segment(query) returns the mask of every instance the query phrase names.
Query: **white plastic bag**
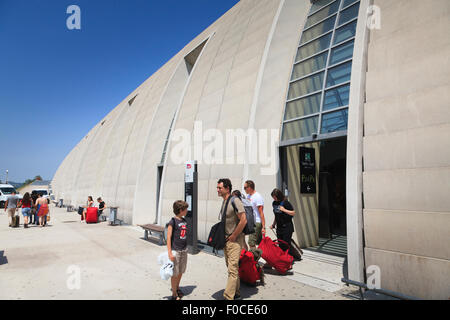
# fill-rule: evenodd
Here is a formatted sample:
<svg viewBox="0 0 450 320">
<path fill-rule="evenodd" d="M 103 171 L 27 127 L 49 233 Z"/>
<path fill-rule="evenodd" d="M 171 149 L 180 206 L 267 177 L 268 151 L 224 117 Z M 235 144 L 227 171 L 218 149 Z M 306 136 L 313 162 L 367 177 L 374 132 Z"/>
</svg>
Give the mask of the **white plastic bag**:
<svg viewBox="0 0 450 320">
<path fill-rule="evenodd" d="M 162 280 L 166 280 L 170 279 L 173 275 L 173 270 L 174 266 L 173 262 L 170 261 L 162 266 L 160 269 L 160 275 Z"/>
<path fill-rule="evenodd" d="M 158 256 L 158 263 L 163 266 L 161 266 L 160 271 L 160 275 L 162 280 L 166 280 L 170 279 L 173 275 L 174 262 L 170 261 L 170 260 L 168 256 L 168 252 L 164 252 Z M 176 256 L 176 252 L 172 251 L 172 255 Z"/>
</svg>

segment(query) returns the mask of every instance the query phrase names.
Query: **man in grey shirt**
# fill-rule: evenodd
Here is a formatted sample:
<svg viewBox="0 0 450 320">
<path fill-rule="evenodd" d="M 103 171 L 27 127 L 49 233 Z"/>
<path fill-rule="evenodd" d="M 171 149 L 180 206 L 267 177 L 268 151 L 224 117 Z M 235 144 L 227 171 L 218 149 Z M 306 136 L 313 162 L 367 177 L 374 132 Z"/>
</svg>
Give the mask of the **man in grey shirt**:
<svg viewBox="0 0 450 320">
<path fill-rule="evenodd" d="M 5 204 L 5 213 L 7 210 L 8 215 L 9 223 L 10 228 L 12 225 L 12 220 L 15 215 L 15 213 L 18 209 L 17 206 L 18 208 L 19 197 L 17 196 L 15 191 L 14 190 L 10 196 L 9 195 Z"/>
</svg>

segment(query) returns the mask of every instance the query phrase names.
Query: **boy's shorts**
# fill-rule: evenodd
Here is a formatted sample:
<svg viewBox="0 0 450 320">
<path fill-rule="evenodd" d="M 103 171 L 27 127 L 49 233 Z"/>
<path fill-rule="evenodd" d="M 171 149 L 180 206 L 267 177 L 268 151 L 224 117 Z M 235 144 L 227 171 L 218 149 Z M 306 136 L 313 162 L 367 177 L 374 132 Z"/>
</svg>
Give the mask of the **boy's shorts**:
<svg viewBox="0 0 450 320">
<path fill-rule="evenodd" d="M 184 274 L 186 270 L 187 263 L 187 259 L 188 253 L 187 248 L 186 250 L 180 251 L 176 251 L 175 261 L 174 263 L 173 276 L 178 276 L 176 275 Z"/>
</svg>

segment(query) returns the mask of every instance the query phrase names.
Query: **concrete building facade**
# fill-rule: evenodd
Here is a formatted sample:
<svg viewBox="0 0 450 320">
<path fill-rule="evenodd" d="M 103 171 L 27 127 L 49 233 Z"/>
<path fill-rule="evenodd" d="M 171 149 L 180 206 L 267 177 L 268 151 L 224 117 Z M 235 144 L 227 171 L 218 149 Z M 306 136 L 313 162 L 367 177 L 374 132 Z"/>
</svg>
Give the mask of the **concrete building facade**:
<svg viewBox="0 0 450 320">
<path fill-rule="evenodd" d="M 288 195 L 296 210 L 294 239 L 304 248 L 321 246 L 321 239 L 343 239 L 349 279 L 366 282 L 368 266 L 379 266 L 382 288 L 421 298 L 449 299 L 450 292 L 450 216 L 448 191 L 450 187 L 450 113 L 449 109 L 450 49 L 450 1 L 441 0 L 242 0 L 196 38 L 132 93 L 93 128 L 68 155 L 56 172 L 52 184 L 56 198 L 75 206 L 84 204 L 88 195 L 102 196 L 109 206 L 119 206 L 119 218 L 130 224 L 155 223 L 163 225 L 172 217 L 172 202 L 184 198 L 184 161 L 199 160 L 198 239 L 205 242 L 212 225 L 217 222 L 221 201 L 216 192 L 217 179 L 229 177 L 235 189 L 241 189 L 247 178 L 255 181 L 257 191 L 264 195 L 267 226 L 273 221 L 270 192 L 277 186 Z M 248 159 L 254 152 L 255 140 L 236 141 L 236 152 L 232 160 L 225 154 L 215 163 L 201 161 L 208 150 L 198 148 L 209 144 L 198 140 L 199 124 L 205 136 L 212 129 L 226 137 L 227 130 L 277 130 L 276 140 L 258 138 L 259 148 L 266 148 L 276 161 L 275 172 L 264 173 L 271 163 L 263 161 L 253 162 Z M 310 179 L 304 180 L 303 152 L 314 158 L 315 167 Z M 180 152 L 179 132 L 189 132 L 191 154 Z M 305 181 L 316 188 L 315 192 L 303 192 Z"/>
</svg>

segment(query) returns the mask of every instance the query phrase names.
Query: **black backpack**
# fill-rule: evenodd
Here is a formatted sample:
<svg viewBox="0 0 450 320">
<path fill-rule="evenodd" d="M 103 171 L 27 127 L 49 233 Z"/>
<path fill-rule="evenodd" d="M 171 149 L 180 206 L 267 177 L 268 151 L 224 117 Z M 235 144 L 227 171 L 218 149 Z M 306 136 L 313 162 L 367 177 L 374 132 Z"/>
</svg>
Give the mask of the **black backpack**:
<svg viewBox="0 0 450 320">
<path fill-rule="evenodd" d="M 241 200 L 243 203 L 244 208 L 247 220 L 247 222 L 243 230 L 243 234 L 247 235 L 255 233 L 255 228 L 256 224 L 255 217 L 253 210 L 253 208 L 251 205 L 247 205 Z M 235 205 L 234 200 L 235 199 L 232 199 L 232 205 L 234 209 L 236 212 L 238 211 Z M 236 197 L 233 196 L 233 198 L 236 198 Z"/>
<path fill-rule="evenodd" d="M 230 196 L 227 201 L 223 212 L 222 213 L 221 221 L 213 226 L 208 237 L 208 245 L 212 247 L 214 253 L 224 248 L 226 243 L 225 234 L 225 225 L 227 208 L 230 201 L 232 197 Z"/>
</svg>

